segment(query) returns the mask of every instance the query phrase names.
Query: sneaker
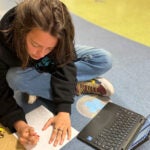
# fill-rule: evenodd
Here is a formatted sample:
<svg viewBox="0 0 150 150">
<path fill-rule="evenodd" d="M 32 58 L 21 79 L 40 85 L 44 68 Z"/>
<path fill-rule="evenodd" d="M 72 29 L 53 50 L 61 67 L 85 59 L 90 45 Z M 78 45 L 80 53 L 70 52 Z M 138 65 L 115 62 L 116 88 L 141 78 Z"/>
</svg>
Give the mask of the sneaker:
<svg viewBox="0 0 150 150">
<path fill-rule="evenodd" d="M 88 81 L 82 82 L 77 83 L 77 93 L 76 93 L 77 95 L 86 94 L 95 94 L 101 96 L 108 96 L 108 97 L 114 94 L 114 89 L 112 85 L 109 81 L 104 78 L 98 77 L 100 78 L 93 79 Z"/>
<path fill-rule="evenodd" d="M 28 104 L 34 104 L 32 103 L 36 102 L 37 98 L 37 96 L 33 95 L 29 95 L 28 102 Z"/>
</svg>

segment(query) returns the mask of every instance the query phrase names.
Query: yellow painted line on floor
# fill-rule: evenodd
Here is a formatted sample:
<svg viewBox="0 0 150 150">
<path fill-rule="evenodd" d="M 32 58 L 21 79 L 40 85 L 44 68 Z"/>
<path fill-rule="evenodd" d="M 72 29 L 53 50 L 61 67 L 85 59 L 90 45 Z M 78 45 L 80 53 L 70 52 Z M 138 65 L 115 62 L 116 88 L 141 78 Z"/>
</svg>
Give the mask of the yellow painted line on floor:
<svg viewBox="0 0 150 150">
<path fill-rule="evenodd" d="M 90 22 L 106 29 L 113 32 L 130 39 L 150 47 L 150 0 L 142 0 L 144 1 L 138 0 L 62 0 L 68 7 L 71 12 L 85 19 Z"/>
</svg>

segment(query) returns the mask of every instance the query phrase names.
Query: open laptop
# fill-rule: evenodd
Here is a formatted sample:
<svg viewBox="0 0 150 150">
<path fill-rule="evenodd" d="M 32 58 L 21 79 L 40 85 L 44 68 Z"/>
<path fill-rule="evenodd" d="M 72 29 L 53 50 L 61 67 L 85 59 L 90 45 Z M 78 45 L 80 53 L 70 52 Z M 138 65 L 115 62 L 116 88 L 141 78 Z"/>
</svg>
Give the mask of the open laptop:
<svg viewBox="0 0 150 150">
<path fill-rule="evenodd" d="M 113 103 L 109 102 L 81 131 L 80 132 L 77 137 L 79 139 L 98 150 L 128 150 L 131 145 L 131 144 L 146 120 L 147 119 L 143 116 L 137 113 L 125 108 Z"/>
</svg>

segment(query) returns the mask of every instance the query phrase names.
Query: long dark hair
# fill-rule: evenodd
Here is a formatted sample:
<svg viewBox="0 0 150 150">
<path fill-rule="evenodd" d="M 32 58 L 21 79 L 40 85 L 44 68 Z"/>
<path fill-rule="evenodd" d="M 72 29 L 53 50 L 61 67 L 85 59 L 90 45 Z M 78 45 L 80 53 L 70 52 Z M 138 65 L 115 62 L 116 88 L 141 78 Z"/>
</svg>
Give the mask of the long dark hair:
<svg viewBox="0 0 150 150">
<path fill-rule="evenodd" d="M 63 65 L 75 59 L 76 55 L 75 56 L 74 45 L 74 27 L 72 21 L 71 16 L 67 8 L 61 1 L 57 0 L 24 0 L 16 6 L 16 16 L 13 23 L 13 40 L 14 46 L 17 52 L 18 56 L 22 61 L 22 67 L 25 68 L 28 64 L 30 58 L 27 52 L 26 47 L 26 35 L 34 28 L 38 28 L 49 33 L 54 36 L 58 38 L 58 43 L 54 49 L 51 53 L 58 65 Z"/>
</svg>

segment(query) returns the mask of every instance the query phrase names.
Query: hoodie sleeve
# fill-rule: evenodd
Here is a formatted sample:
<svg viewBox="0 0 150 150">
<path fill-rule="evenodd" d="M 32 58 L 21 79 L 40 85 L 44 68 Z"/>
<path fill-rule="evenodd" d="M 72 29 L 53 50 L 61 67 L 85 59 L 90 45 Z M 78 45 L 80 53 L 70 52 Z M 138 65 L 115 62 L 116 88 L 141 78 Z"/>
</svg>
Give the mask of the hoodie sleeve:
<svg viewBox="0 0 150 150">
<path fill-rule="evenodd" d="M 76 88 L 76 68 L 73 62 L 67 64 L 61 68 L 59 68 L 52 74 L 51 81 L 52 92 L 54 103 L 57 105 L 56 112 L 67 112 L 71 113 L 71 105 L 74 101 L 74 97 Z"/>
<path fill-rule="evenodd" d="M 8 86 L 8 84 L 6 80 L 6 75 L 8 68 L 6 64 L 4 62 L 0 61 L 0 122 L 5 126 L 9 128 L 11 132 L 14 132 L 15 130 L 13 126 L 14 123 L 19 120 L 23 120 L 26 121 L 25 116 L 25 115 L 22 108 L 18 105 L 13 97 L 14 93 L 12 89 Z"/>
</svg>

